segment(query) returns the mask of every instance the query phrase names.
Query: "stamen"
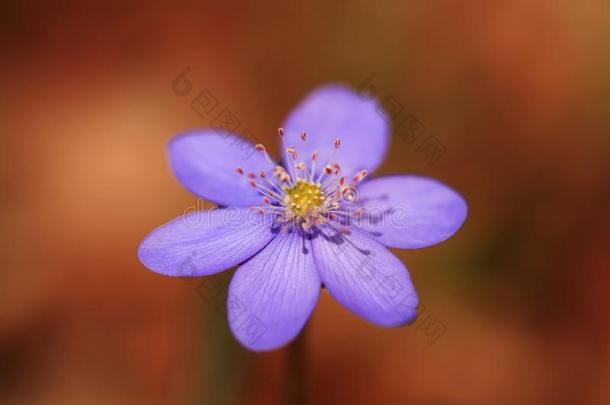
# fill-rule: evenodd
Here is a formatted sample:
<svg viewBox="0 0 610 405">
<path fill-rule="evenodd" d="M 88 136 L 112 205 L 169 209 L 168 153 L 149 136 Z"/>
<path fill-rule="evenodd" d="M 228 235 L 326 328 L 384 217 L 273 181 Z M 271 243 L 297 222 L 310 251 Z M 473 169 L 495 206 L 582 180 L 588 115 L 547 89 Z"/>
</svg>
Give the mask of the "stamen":
<svg viewBox="0 0 610 405">
<path fill-rule="evenodd" d="M 330 177 L 322 181 L 323 187 L 326 189 L 332 189 L 332 188 L 337 186 L 337 176 L 339 175 L 340 169 L 337 164 L 333 165 L 338 167 L 334 167 L 330 165 L 326 166 L 328 169 L 324 171 L 324 175 L 320 176 L 323 177 L 327 174 L 331 175 L 336 177 Z"/>
<path fill-rule="evenodd" d="M 294 149 L 287 146 L 285 133 L 284 129 L 282 127 L 278 128 L 278 133 L 280 137 L 283 149 L 289 151 L 289 149 L 295 150 Z M 289 165 L 288 168 L 288 172 L 289 174 L 291 179 L 288 180 L 291 180 L 295 177 L 295 176 Z M 296 150 L 293 159 L 296 160 Z"/>
<path fill-rule="evenodd" d="M 259 185 L 259 187 L 261 187 L 263 190 L 259 190 L 261 189 L 257 190 L 264 196 L 262 197 L 266 197 L 280 204 L 281 206 L 282 202 L 276 194 L 269 190 L 268 192 L 264 191 L 262 191 L 264 190 L 268 190 L 263 187 Z"/>
<path fill-rule="evenodd" d="M 318 152 L 316 151 L 315 150 L 312 154 L 311 158 L 312 162 L 312 167 L 311 172 L 309 177 L 309 181 L 312 182 L 313 182 L 313 176 L 315 175 L 316 169 L 316 165 L 318 156 Z"/>
<path fill-rule="evenodd" d="M 279 202 L 281 202 L 274 191 L 255 181 L 257 177 L 254 173 L 250 172 L 247 175 L 249 181 L 249 185 L 253 188 L 258 188 L 260 193 L 266 196 Z M 261 170 L 259 172 L 259 176 L 268 183 L 280 193 L 282 192 L 277 185 L 269 181 L 266 177 L 265 173 Z"/>
<path fill-rule="evenodd" d="M 293 147 L 288 147 L 286 150 L 288 154 L 292 157 L 293 160 L 296 160 L 297 158 L 297 153 L 295 148 Z"/>
<path fill-rule="evenodd" d="M 286 172 L 284 168 L 280 166 L 276 166 L 273 171 L 273 175 L 279 180 L 282 181 L 282 179 L 286 178 L 290 179 L 290 177 Z"/>
<path fill-rule="evenodd" d="M 275 189 L 278 193 L 282 194 L 282 191 L 278 184 L 277 184 L 269 179 L 266 174 L 263 170 L 259 170 L 259 177 L 273 189 Z M 266 188 L 263 189 L 268 190 L 273 193 L 274 192 Z M 273 170 L 275 174 L 275 171 L 277 168 Z"/>
<path fill-rule="evenodd" d="M 342 192 L 342 197 L 347 201 L 351 202 L 355 201 L 357 196 L 354 187 L 351 186 L 347 186 Z"/>
<path fill-rule="evenodd" d="M 323 181 L 322 182 L 322 187 L 324 191 L 325 192 L 331 194 L 343 186 L 341 178 L 342 179 L 344 184 L 344 177 L 339 178 L 336 174 L 332 174 L 332 177 L 329 177 Z"/>
<path fill-rule="evenodd" d="M 306 164 L 303 162 L 297 162 L 295 166 L 297 170 L 299 170 L 304 174 L 303 179 L 309 180 L 308 179 L 311 177 L 308 169 Z"/>
<path fill-rule="evenodd" d="M 272 159 L 270 157 L 264 145 L 260 144 L 256 144 L 254 149 L 262 153 L 263 153 L 265 159 L 270 165 L 274 165 L 274 163 Z"/>
<path fill-rule="evenodd" d="M 305 142 L 307 137 L 306 132 L 304 131 L 300 133 L 300 137 L 303 142 Z"/>
<path fill-rule="evenodd" d="M 359 182 L 363 180 L 367 174 L 368 173 L 367 170 L 363 170 L 353 177 L 353 182 L 354 184 Z"/>
<path fill-rule="evenodd" d="M 307 231 L 309 229 L 313 226 L 313 223 L 310 218 L 306 218 L 302 225 L 303 230 Z"/>
<path fill-rule="evenodd" d="M 277 179 L 282 183 L 289 183 L 291 179 L 289 175 L 284 171 L 283 172 L 279 172 L 274 174 Z"/>
<path fill-rule="evenodd" d="M 337 151 L 339 148 L 341 144 L 341 140 L 340 138 L 336 138 L 334 142 L 334 147 L 330 157 L 327 162 L 325 166 L 325 168 L 329 166 L 330 166 L 334 159 Z M 324 175 L 326 171 L 326 169 L 323 171 L 325 172 L 321 172 L 316 181 L 317 182 L 321 181 L 321 180 Z M 329 174 L 331 173 L 327 173 L 325 174 Z"/>
</svg>

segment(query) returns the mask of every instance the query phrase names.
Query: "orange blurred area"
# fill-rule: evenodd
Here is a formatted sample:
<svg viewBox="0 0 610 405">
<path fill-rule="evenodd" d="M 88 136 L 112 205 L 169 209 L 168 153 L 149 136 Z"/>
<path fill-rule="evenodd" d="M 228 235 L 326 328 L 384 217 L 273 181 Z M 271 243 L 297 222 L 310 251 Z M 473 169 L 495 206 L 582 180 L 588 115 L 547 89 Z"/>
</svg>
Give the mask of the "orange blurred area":
<svg viewBox="0 0 610 405">
<path fill-rule="evenodd" d="M 438 178 L 458 190 L 469 201 L 469 217 L 463 228 L 445 244 L 417 251 L 394 251 L 409 266 L 427 318 L 401 329 L 381 329 L 364 323 L 323 293 L 306 330 L 305 404 L 610 404 L 609 244 L 610 240 L 610 1 L 602 0 L 399 1 L 334 3 L 240 2 L 61 2 L 55 5 L 9 0 L 0 5 L 2 63 L 0 67 L 0 203 L 2 262 L 0 273 L 0 404 L 285 404 L 285 388 L 294 382 L 288 368 L 288 349 L 264 354 L 248 353 L 233 340 L 222 312 L 223 296 L 209 292 L 204 281 L 166 278 L 147 271 L 137 258 L 137 247 L 148 231 L 199 204 L 174 178 L 167 165 L 166 142 L 183 129 L 208 127 L 212 118 L 200 116 L 189 104 L 198 92 L 206 90 L 239 118 L 242 126 L 277 153 L 276 130 L 293 106 L 313 88 L 332 81 L 370 90 L 385 104 L 413 115 L 446 150 L 435 163 L 394 130 L 391 149 L 378 174 L 409 172 Z M 193 88 L 189 95 L 177 96 L 171 82 L 187 69 Z M 432 337 L 425 321 L 444 325 L 443 333 Z M 228 275 L 217 279 L 226 286 Z"/>
</svg>

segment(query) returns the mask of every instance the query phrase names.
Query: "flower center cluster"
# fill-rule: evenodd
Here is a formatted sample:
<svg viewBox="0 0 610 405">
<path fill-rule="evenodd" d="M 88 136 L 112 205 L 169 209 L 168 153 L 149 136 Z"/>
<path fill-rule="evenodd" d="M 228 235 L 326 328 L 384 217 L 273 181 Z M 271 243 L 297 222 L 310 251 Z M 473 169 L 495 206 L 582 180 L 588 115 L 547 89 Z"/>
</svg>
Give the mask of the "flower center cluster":
<svg viewBox="0 0 610 405">
<path fill-rule="evenodd" d="M 350 181 L 346 181 L 338 163 L 334 161 L 335 152 L 339 149 L 341 142 L 337 137 L 334 143 L 334 149 L 327 163 L 317 171 L 318 152 L 314 151 L 311 155 L 308 163 L 298 160 L 296 148 L 287 146 L 283 129 L 279 128 L 279 133 L 284 147 L 289 157 L 285 168 L 274 164 L 263 145 L 256 145 L 256 150 L 262 153 L 269 164 L 274 166 L 271 174 L 261 170 L 256 174 L 252 172 L 246 174 L 242 168 L 236 168 L 238 174 L 246 176 L 249 184 L 261 194 L 263 205 L 252 208 L 263 214 L 274 214 L 276 222 L 283 228 L 295 225 L 307 230 L 314 226 L 318 226 L 326 224 L 330 226 L 341 226 L 348 221 L 350 217 L 362 215 L 362 209 L 351 211 L 342 207 L 342 201 L 353 202 L 356 197 L 355 187 L 367 174 L 366 170 L 359 171 Z M 300 136 L 302 143 L 306 141 L 307 135 L 303 132 Z"/>
<path fill-rule="evenodd" d="M 297 217 L 305 217 L 320 207 L 325 199 L 321 191 L 321 185 L 316 183 L 309 182 L 299 178 L 295 186 L 289 188 L 284 186 L 284 202 L 292 211 Z"/>
</svg>

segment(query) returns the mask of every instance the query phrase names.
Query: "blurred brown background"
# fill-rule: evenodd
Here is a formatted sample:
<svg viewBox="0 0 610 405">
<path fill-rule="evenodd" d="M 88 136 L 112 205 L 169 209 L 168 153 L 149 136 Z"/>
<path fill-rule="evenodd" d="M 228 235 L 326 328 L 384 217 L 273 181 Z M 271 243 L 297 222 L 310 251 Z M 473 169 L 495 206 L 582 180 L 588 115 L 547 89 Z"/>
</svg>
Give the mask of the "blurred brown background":
<svg viewBox="0 0 610 405">
<path fill-rule="evenodd" d="M 435 336 L 421 323 L 395 330 L 376 329 L 347 312 L 324 293 L 307 329 L 307 404 L 610 404 L 609 244 L 610 172 L 610 2 L 606 0 L 548 0 L 333 2 L 75 2 L 37 3 L 10 1 L 1 2 L 0 127 L 0 234 L 2 266 L 0 272 L 0 404 L 280 404 L 290 379 L 286 372 L 286 350 L 260 355 L 244 352 L 229 334 L 221 309 L 222 297 L 201 281 L 164 278 L 147 271 L 136 259 L 137 246 L 146 233 L 198 203 L 171 175 L 164 152 L 167 139 L 186 128 L 210 126 L 211 118 L 200 117 L 189 105 L 196 92 L 206 89 L 259 139 L 277 151 L 275 131 L 291 108 L 312 88 L 328 82 L 343 82 L 356 87 L 369 77 L 380 99 L 395 101 L 447 150 L 434 164 L 395 130 L 390 154 L 378 174 L 409 171 L 439 178 L 461 192 L 470 204 L 470 215 L 463 229 L 449 241 L 433 248 L 398 253 L 410 269 L 428 317 L 446 328 Z M 172 90 L 172 80 L 190 66 L 191 94 L 181 97 Z"/>
</svg>

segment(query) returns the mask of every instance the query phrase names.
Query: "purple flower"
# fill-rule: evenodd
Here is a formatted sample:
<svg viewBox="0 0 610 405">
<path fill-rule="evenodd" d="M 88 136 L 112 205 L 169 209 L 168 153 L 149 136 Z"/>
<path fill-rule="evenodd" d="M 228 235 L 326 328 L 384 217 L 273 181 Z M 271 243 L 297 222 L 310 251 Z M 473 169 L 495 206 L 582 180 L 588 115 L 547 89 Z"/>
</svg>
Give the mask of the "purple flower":
<svg viewBox="0 0 610 405">
<path fill-rule="evenodd" d="M 210 130 L 185 133 L 171 140 L 169 146 L 171 166 L 178 179 L 192 192 L 223 208 L 188 213 L 158 228 L 148 235 L 139 248 L 139 259 L 151 271 L 170 276 L 206 276 L 239 265 L 230 284 L 227 306 L 230 327 L 237 339 L 246 347 L 258 351 L 278 348 L 296 337 L 313 311 L 322 285 L 339 302 L 354 313 L 378 326 L 395 327 L 412 321 L 417 315 L 418 299 L 406 267 L 386 247 L 413 249 L 434 245 L 447 239 L 460 228 L 467 214 L 467 205 L 460 195 L 440 182 L 420 176 L 402 175 L 365 179 L 382 161 L 389 144 L 387 120 L 376 102 L 341 86 L 327 86 L 314 91 L 289 116 L 280 130 L 284 167 L 277 165 L 262 145 L 253 145 L 233 135 Z"/>
</svg>

